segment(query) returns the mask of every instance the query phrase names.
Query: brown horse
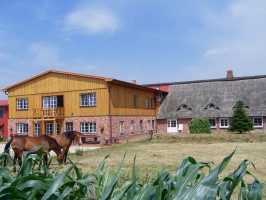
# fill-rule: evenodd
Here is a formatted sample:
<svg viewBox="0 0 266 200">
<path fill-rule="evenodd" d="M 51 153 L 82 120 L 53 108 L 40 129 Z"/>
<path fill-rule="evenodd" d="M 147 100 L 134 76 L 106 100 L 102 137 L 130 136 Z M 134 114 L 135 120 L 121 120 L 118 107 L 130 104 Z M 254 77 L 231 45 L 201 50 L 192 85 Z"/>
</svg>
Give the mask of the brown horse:
<svg viewBox="0 0 266 200">
<path fill-rule="evenodd" d="M 73 141 L 77 142 L 79 145 L 82 144 L 81 135 L 81 133 L 77 131 L 68 131 L 66 132 L 60 133 L 60 134 L 55 136 L 55 138 L 57 142 L 61 147 L 63 150 L 64 158 L 64 162 L 66 162 L 67 155 L 70 147 L 72 145 Z"/>
<path fill-rule="evenodd" d="M 33 149 L 34 147 L 38 146 L 42 147 L 35 152 L 34 151 L 35 154 L 43 152 L 44 161 L 45 161 L 47 165 L 47 153 L 44 152 L 45 150 L 50 152 L 52 149 L 57 155 L 57 160 L 59 164 L 63 164 L 63 153 L 61 152 L 61 148 L 54 138 L 52 138 L 46 135 L 43 135 L 39 137 L 17 136 L 12 139 L 6 144 L 5 148 L 5 152 L 8 152 L 8 150 L 11 146 L 14 152 L 14 160 L 13 158 L 14 171 L 16 171 L 16 160 L 18 159 L 20 167 L 22 164 L 22 159 L 23 151 L 29 151 Z M 4 161 L 5 166 L 6 165 L 7 161 L 6 162 L 7 156 Z"/>
<path fill-rule="evenodd" d="M 1 125 L 0 126 L 0 140 L 4 139 L 3 138 L 4 132 L 4 124 L 3 124 Z"/>
</svg>

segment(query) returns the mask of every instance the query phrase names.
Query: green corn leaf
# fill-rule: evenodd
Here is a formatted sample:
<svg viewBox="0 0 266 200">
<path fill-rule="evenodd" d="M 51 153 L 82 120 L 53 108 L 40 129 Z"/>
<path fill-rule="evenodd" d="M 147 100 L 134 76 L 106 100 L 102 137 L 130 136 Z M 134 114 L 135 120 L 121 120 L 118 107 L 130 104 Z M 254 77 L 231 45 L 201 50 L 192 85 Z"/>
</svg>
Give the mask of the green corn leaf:
<svg viewBox="0 0 266 200">
<path fill-rule="evenodd" d="M 215 199 L 218 191 L 218 189 L 216 186 L 216 182 L 218 178 L 218 174 L 222 172 L 226 167 L 229 163 L 231 159 L 235 152 L 235 149 L 229 156 L 225 157 L 219 166 L 212 171 L 211 170 L 210 174 L 203 179 L 192 187 L 184 192 L 184 193 L 180 195 L 176 195 L 173 199 L 176 200 L 180 199 L 193 200 L 205 200 L 207 195 L 209 199 Z"/>
<path fill-rule="evenodd" d="M 153 200 L 155 199 L 156 189 L 155 187 L 151 185 L 148 185 L 144 187 L 134 196 L 133 200 Z"/>
<path fill-rule="evenodd" d="M 119 200 L 124 196 L 126 192 L 132 188 L 133 188 L 133 186 L 135 183 L 135 181 L 131 182 L 126 182 L 121 188 L 116 191 L 113 198 L 111 199 L 114 200 Z"/>
<path fill-rule="evenodd" d="M 54 192 L 56 192 L 62 183 L 63 181 L 71 171 L 74 168 L 75 164 L 73 164 L 59 175 L 56 177 L 53 183 L 49 189 L 45 194 L 42 199 L 42 200 L 46 200 L 47 199 L 51 196 L 52 196 Z"/>
<path fill-rule="evenodd" d="M 17 199 L 24 200 L 28 200 L 29 197 L 23 192 L 14 187 L 8 187 L 6 188 L 0 192 L 0 195 L 9 195 L 10 199 Z"/>
<path fill-rule="evenodd" d="M 248 184 L 248 195 L 247 193 L 248 199 L 256 200 L 260 200 L 262 199 L 263 189 L 263 185 L 264 184 L 260 183 L 256 178 L 252 184 Z"/>
<path fill-rule="evenodd" d="M 126 151 L 123 157 L 123 159 L 115 175 L 112 179 L 105 191 L 103 193 L 100 199 L 101 200 L 103 200 L 110 199 L 116 183 L 120 172 L 123 164 L 124 162 L 125 157 L 126 155 Z"/>
<path fill-rule="evenodd" d="M 238 200 L 247 200 L 247 193 L 245 184 L 243 180 L 242 179 L 241 184 L 240 190 L 238 196 Z"/>
<path fill-rule="evenodd" d="M 137 175 L 136 170 L 136 156 L 135 154 L 134 158 L 132 170 L 132 173 L 131 182 L 134 183 L 127 193 L 127 199 L 133 199 L 134 196 L 136 192 L 135 190 L 136 186 Z"/>
</svg>

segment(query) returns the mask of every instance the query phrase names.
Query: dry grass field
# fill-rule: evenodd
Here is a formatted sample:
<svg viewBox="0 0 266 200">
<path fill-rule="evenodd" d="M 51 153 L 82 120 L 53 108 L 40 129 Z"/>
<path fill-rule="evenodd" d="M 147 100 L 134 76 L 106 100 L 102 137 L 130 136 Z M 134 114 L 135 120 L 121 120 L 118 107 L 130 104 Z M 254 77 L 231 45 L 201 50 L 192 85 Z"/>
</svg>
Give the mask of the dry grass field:
<svg viewBox="0 0 266 200">
<path fill-rule="evenodd" d="M 242 135 L 238 134 L 218 133 L 220 134 L 202 135 L 204 134 L 194 135 L 154 135 L 152 141 L 145 140 L 123 144 L 108 146 L 95 150 L 83 152 L 83 156 L 78 156 L 74 154 L 70 155 L 70 159 L 74 162 L 78 161 L 80 169 L 85 172 L 95 173 L 100 162 L 106 155 L 110 155 L 106 162 L 106 166 L 110 166 L 111 171 L 115 171 L 120 163 L 125 152 L 127 153 L 121 176 L 121 179 L 126 179 L 130 177 L 134 158 L 136 154 L 136 165 L 139 178 L 139 182 L 147 178 L 151 178 L 160 170 L 164 169 L 170 172 L 174 173 L 177 166 L 181 164 L 182 160 L 189 156 L 193 157 L 199 162 L 204 162 L 213 161 L 212 168 L 216 167 L 220 162 L 236 148 L 236 152 L 232 160 L 227 168 L 223 173 L 222 176 L 234 171 L 243 160 L 247 159 L 253 162 L 256 167 L 256 170 L 249 164 L 249 169 L 260 181 L 265 182 L 266 178 L 266 133 L 251 133 Z"/>
</svg>

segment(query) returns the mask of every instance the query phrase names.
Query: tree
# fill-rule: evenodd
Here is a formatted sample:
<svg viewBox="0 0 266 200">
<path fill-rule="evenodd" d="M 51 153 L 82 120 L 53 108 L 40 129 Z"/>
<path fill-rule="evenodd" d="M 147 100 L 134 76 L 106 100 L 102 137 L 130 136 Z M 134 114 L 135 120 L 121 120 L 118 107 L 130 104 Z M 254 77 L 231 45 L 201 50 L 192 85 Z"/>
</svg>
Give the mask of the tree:
<svg viewBox="0 0 266 200">
<path fill-rule="evenodd" d="M 249 131 L 253 129 L 253 124 L 252 120 L 248 115 L 244 107 L 244 102 L 240 100 L 238 101 L 237 101 L 236 105 L 234 108 L 234 112 L 232 120 L 230 124 L 230 128 L 229 129 L 230 131 L 234 131 L 242 134 L 243 133 Z"/>
<path fill-rule="evenodd" d="M 201 133 L 211 133 L 211 130 L 209 120 L 207 118 L 199 117 L 201 118 L 196 118 L 191 120 L 188 125 L 189 125 L 190 133 L 194 134 Z"/>
</svg>

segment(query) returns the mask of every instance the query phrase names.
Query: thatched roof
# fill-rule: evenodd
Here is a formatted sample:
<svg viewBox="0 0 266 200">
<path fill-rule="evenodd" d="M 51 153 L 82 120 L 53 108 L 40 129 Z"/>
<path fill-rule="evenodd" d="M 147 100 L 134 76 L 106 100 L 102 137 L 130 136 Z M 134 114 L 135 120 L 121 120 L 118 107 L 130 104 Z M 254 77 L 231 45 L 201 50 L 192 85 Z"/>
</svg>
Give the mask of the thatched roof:
<svg viewBox="0 0 266 200">
<path fill-rule="evenodd" d="M 171 83 L 169 86 L 169 93 L 161 104 L 158 119 L 192 118 L 199 117 L 206 117 L 210 118 L 215 117 L 233 117 L 233 108 L 238 100 L 243 100 L 247 107 L 247 111 L 250 116 L 266 116 L 266 76 L 254 76 L 252 77 L 244 77 L 207 80 L 202 81 Z"/>
</svg>

